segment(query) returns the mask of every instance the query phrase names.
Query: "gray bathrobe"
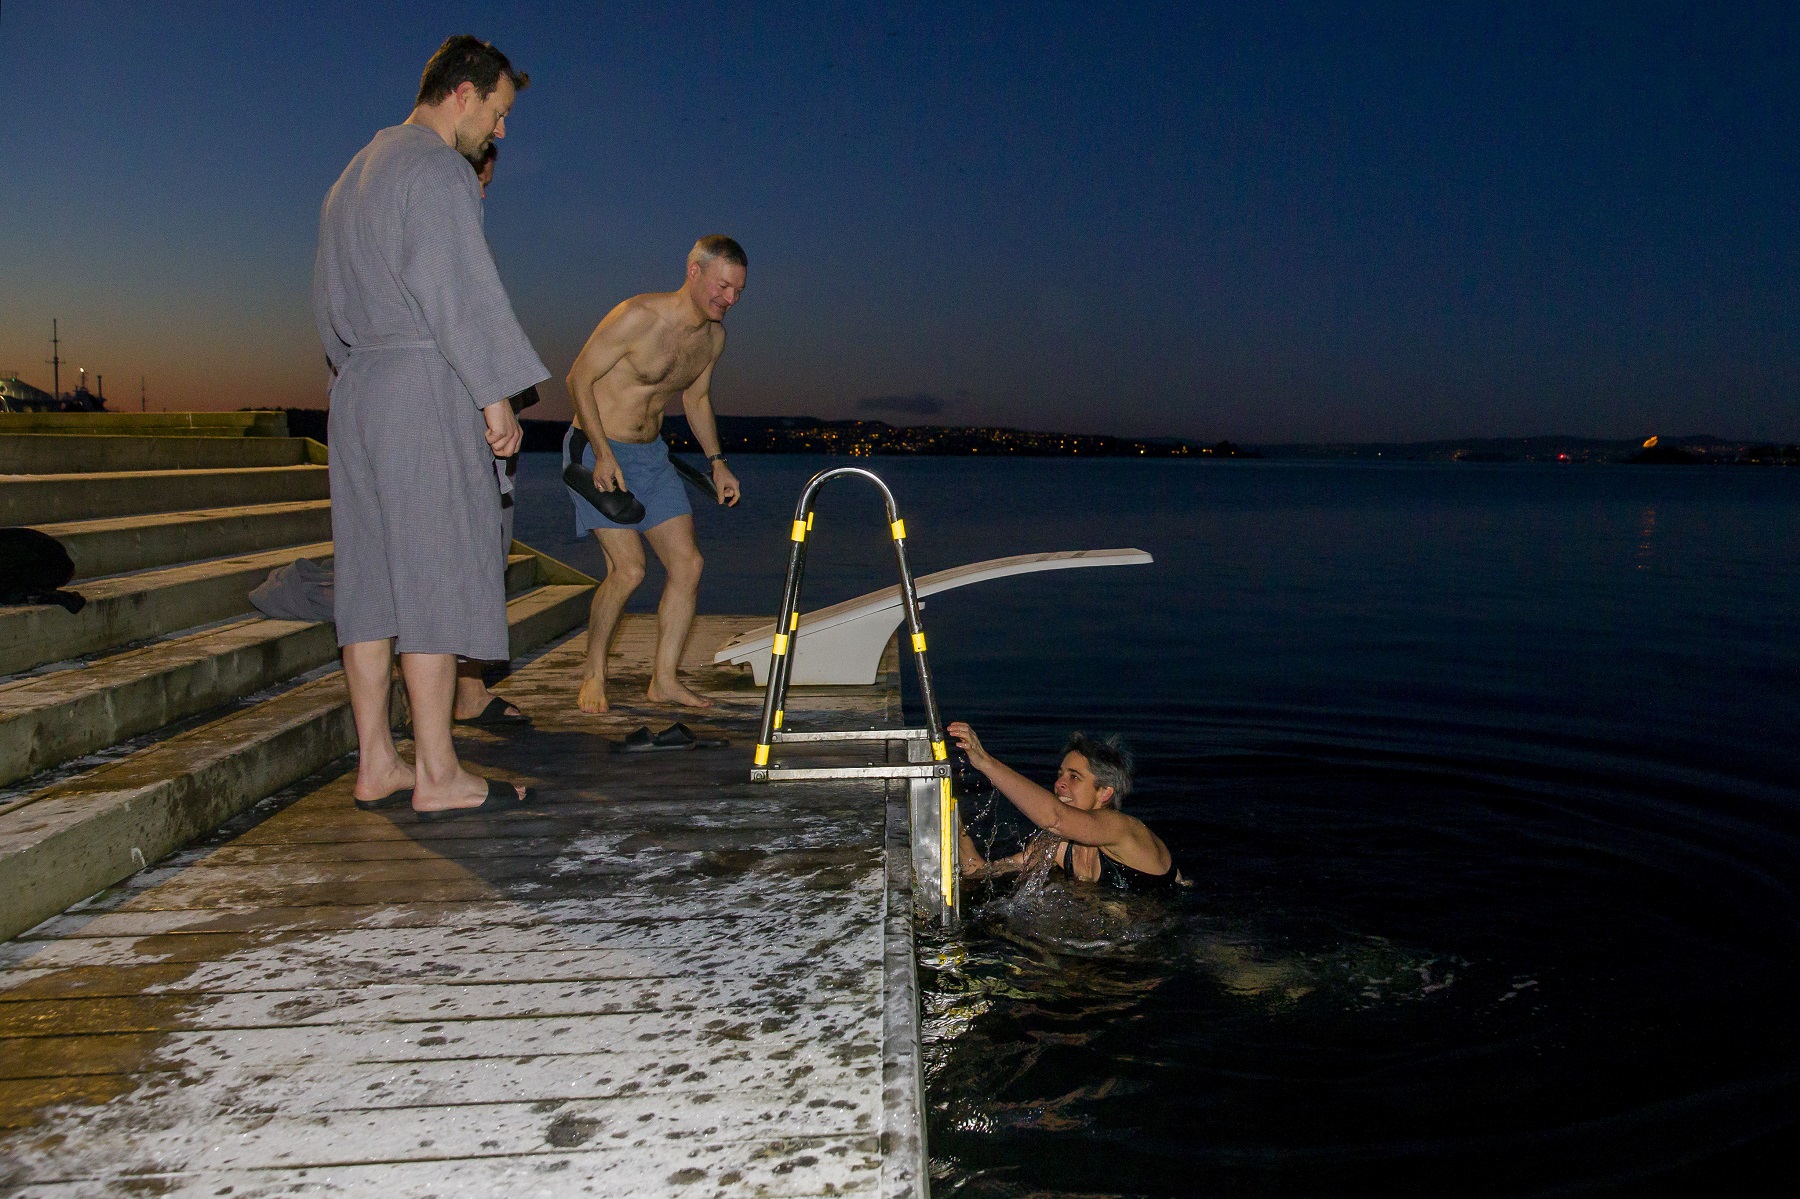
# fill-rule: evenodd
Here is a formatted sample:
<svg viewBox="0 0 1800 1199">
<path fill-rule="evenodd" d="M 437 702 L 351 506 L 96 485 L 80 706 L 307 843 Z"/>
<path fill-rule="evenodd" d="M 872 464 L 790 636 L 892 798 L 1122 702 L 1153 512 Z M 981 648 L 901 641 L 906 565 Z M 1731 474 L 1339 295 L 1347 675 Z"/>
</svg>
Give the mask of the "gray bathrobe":
<svg viewBox="0 0 1800 1199">
<path fill-rule="evenodd" d="M 405 124 L 383 130 L 355 156 L 329 193 L 322 209 L 313 294 L 315 319 L 332 372 L 329 420 L 329 468 L 336 578 L 335 614 L 340 645 L 394 637 L 400 653 L 443 653 L 490 661 L 508 658 L 501 511 L 494 465 L 481 410 L 550 377 L 516 320 L 483 234 L 479 185 L 469 163 L 428 128 Z"/>
</svg>

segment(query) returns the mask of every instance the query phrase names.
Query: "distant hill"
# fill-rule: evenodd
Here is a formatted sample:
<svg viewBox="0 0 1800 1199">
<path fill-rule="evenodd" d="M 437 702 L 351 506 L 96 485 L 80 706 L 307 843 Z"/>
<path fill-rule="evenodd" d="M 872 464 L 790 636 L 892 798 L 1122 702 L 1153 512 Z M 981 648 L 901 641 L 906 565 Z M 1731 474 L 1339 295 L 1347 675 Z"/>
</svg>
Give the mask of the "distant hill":
<svg viewBox="0 0 1800 1199">
<path fill-rule="evenodd" d="M 1658 437 L 1653 446 L 1640 439 L 1603 439 L 1549 436 L 1518 438 L 1471 438 L 1419 442 L 1299 443 L 1258 446 L 1264 456 L 1273 459 L 1322 459 L 1486 463 L 1528 462 L 1681 464 L 1685 463 L 1800 464 L 1800 446 L 1747 443 L 1702 433 L 1679 437 Z"/>
<path fill-rule="evenodd" d="M 792 453 L 853 455 L 969 455 L 1122 457 L 1257 457 L 1256 453 L 1225 442 L 1208 444 L 1172 438 L 1131 439 L 1100 435 L 1026 431 L 1007 428 L 969 428 L 953 426 L 894 426 L 882 421 L 829 421 L 806 417 L 767 417 L 720 415 L 716 424 L 725 453 Z M 569 422 L 522 419 L 526 452 L 558 451 Z M 326 412 L 314 409 L 286 409 L 291 434 L 326 441 Z M 663 436 L 678 451 L 699 452 L 684 416 L 671 416 L 664 421 Z"/>
<path fill-rule="evenodd" d="M 1243 447 L 1226 440 L 1212 443 L 1174 438 L 1121 438 L 1104 435 L 1030 431 L 1001 427 L 897 426 L 881 421 L 830 421 L 810 417 L 721 415 L 716 419 L 724 452 L 865 455 L 1191 458 L 1196 459 L 1253 458 L 1487 463 L 1526 462 L 1608 463 L 1711 463 L 1800 465 L 1800 445 L 1752 444 L 1703 434 L 1659 439 L 1655 447 L 1646 447 L 1642 440 L 1568 437 L 1478 438 L 1420 442 L 1296 443 Z M 568 422 L 523 419 L 526 452 L 558 452 Z M 314 409 L 286 409 L 292 434 L 326 440 L 326 412 Z M 677 451 L 699 452 L 684 416 L 667 418 L 663 435 Z"/>
</svg>

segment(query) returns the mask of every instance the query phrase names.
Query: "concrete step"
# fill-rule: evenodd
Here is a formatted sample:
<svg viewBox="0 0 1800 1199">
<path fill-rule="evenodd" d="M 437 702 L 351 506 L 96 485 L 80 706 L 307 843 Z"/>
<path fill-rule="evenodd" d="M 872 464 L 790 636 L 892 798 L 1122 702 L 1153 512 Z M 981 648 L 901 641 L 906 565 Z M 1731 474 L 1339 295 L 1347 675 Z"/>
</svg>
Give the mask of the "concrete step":
<svg viewBox="0 0 1800 1199">
<path fill-rule="evenodd" d="M 262 582 L 270 571 L 301 557 L 323 559 L 332 556 L 331 542 L 322 542 L 90 581 L 78 588 L 88 601 L 81 613 L 71 614 L 54 604 L 0 609 L 0 675 L 8 675 L 248 613 L 251 609 L 247 593 Z"/>
<path fill-rule="evenodd" d="M 307 775 L 355 747 L 354 729 L 342 672 L 334 673 L 30 796 L 0 811 L 0 937 L 9 937 L 130 874 L 223 823 L 263 797 Z M 393 719 L 403 719 L 396 688 Z"/>
<path fill-rule="evenodd" d="M 114 655 L 83 666 L 0 684 L 0 784 L 9 783 L 71 759 L 220 706 L 337 660 L 338 650 L 333 624 L 275 621 L 258 616 Z M 515 655 L 565 631 L 571 614 L 569 596 L 552 589 L 508 611 Z M 507 593 L 515 597 L 536 587 L 536 558 L 524 553 L 508 555 Z"/>
<path fill-rule="evenodd" d="M 0 435 L 0 474 L 47 474 L 210 469 L 225 467 L 262 467 L 303 465 L 310 462 L 307 439 L 267 437 L 243 438 L 168 436 L 93 435 L 41 433 Z"/>
<path fill-rule="evenodd" d="M 124 758 L 0 806 L 0 939 L 11 937 L 169 854 L 274 792 L 318 770 L 355 748 L 355 734 L 342 674 L 336 671 L 275 697 L 170 738 Z M 532 589 L 508 602 L 514 652 L 524 652 L 582 623 L 593 587 L 552 583 Z M 405 717 L 398 687 L 389 712 L 397 724 Z"/>
<path fill-rule="evenodd" d="M 74 561 L 78 580 L 296 544 L 327 540 L 331 537 L 330 500 L 320 500 L 196 510 L 44 524 L 36 527 L 64 543 Z"/>
<path fill-rule="evenodd" d="M 113 473 L 100 477 L 84 473 L 0 477 L 0 524 L 37 526 L 48 523 L 197 509 L 329 499 L 328 471 L 321 465 L 180 471 L 146 471 Z M 225 444 L 238 445 L 247 443 L 236 439 Z"/>
<path fill-rule="evenodd" d="M 552 584 L 539 586 L 509 602 L 509 649 L 516 658 L 586 623 L 595 586 L 591 584 Z"/>
<path fill-rule="evenodd" d="M 115 655 L 89 666 L 28 678 L 0 687 L 0 784 L 10 783 L 66 761 L 215 708 L 336 660 L 338 652 L 333 624 L 290 622 L 255 617 Z"/>
<path fill-rule="evenodd" d="M 288 433 L 287 413 L 280 411 L 251 412 L 67 413 L 0 413 L 0 434 L 31 433 L 118 434 L 140 436 L 211 436 L 230 437 L 263 436 L 286 437 Z"/>
<path fill-rule="evenodd" d="M 510 597 L 515 596 L 539 583 L 536 557 L 528 553 L 508 554 L 505 574 L 506 586 L 506 594 Z"/>
</svg>

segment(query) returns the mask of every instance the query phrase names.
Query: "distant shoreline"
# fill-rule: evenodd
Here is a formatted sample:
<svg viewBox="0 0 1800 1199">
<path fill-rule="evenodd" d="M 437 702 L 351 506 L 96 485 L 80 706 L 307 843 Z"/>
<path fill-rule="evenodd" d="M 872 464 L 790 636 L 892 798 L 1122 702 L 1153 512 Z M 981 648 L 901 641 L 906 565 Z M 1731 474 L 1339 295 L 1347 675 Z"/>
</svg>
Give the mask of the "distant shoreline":
<svg viewBox="0 0 1800 1199">
<path fill-rule="evenodd" d="M 1558 436 L 1449 439 L 1423 442 L 1301 443 L 1253 445 L 1174 438 L 1134 438 L 1021 430 L 1012 428 L 921 425 L 897 426 L 881 421 L 830 421 L 809 417 L 718 416 L 721 444 L 726 453 L 818 454 L 853 456 L 922 456 L 1216 459 L 1284 459 L 1487 463 L 1595 463 L 1785 465 L 1800 466 L 1800 445 L 1732 440 L 1704 434 L 1658 438 L 1649 446 L 1641 439 L 1602 439 Z M 524 419 L 527 452 L 557 452 L 568 422 Z M 326 440 L 326 413 L 322 409 L 285 409 L 292 434 Z M 664 436 L 677 451 L 698 452 L 684 416 L 671 416 L 664 423 Z"/>
</svg>

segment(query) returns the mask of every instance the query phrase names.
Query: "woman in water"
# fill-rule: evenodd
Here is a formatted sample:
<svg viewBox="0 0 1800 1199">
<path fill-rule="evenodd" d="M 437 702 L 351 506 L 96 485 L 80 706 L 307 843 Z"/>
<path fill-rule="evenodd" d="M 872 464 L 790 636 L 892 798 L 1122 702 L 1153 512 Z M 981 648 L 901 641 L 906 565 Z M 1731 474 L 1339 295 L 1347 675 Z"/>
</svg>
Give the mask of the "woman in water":
<svg viewBox="0 0 1800 1199">
<path fill-rule="evenodd" d="M 1044 789 L 987 753 L 969 724 L 955 721 L 947 729 L 971 762 L 1025 817 L 1057 839 L 1050 851 L 1055 865 L 1074 879 L 1120 889 L 1184 883 L 1165 844 L 1143 822 L 1118 810 L 1121 799 L 1131 790 L 1131 757 L 1115 737 L 1100 742 L 1079 732 L 1069 738 L 1053 790 Z M 960 835 L 964 873 L 1001 873 L 1023 869 L 1031 849 L 988 864 L 965 831 Z"/>
</svg>

